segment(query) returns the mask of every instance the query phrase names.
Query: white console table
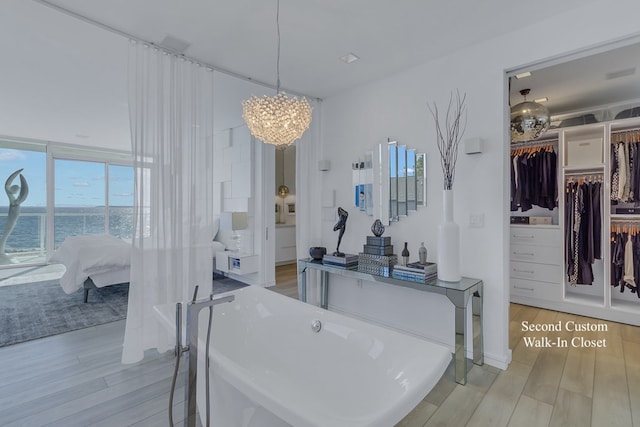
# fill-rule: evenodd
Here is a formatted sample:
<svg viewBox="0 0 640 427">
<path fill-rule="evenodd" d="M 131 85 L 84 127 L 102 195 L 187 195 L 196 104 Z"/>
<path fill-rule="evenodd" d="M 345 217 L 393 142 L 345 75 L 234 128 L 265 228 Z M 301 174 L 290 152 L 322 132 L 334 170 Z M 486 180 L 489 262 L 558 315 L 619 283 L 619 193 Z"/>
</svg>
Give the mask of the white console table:
<svg viewBox="0 0 640 427">
<path fill-rule="evenodd" d="M 319 270 L 321 274 L 321 285 L 320 306 L 326 310 L 328 306 L 329 278 L 330 274 L 415 289 L 421 291 L 441 294 L 446 296 L 453 304 L 455 308 L 455 380 L 460 384 L 466 384 L 467 378 L 467 328 L 466 315 L 468 309 L 472 309 L 473 363 L 482 365 L 484 360 L 483 347 L 482 315 L 483 307 L 483 284 L 482 280 L 463 277 L 459 282 L 446 282 L 437 279 L 429 282 L 420 283 L 360 272 L 356 269 L 344 268 L 326 265 L 319 261 L 309 258 L 298 260 L 299 279 L 298 284 L 298 294 L 301 301 L 306 302 L 306 274 L 309 269 Z M 473 303 L 469 304 L 470 299 Z"/>
</svg>

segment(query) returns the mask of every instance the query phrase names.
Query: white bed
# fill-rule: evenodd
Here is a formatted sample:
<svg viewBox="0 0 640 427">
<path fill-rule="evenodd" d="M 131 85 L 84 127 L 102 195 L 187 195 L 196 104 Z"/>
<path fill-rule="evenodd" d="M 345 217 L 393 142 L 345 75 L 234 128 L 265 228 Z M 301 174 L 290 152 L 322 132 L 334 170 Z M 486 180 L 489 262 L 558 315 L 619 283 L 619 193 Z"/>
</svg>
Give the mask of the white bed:
<svg viewBox="0 0 640 427">
<path fill-rule="evenodd" d="M 130 279 L 131 243 L 107 234 L 99 235 L 68 236 L 50 258 L 49 262 L 63 264 L 66 269 L 59 282 L 66 294 L 72 294 L 82 288 L 84 289 L 84 302 L 87 302 L 89 290 L 117 284 L 128 283 Z M 225 251 L 226 245 L 218 240 L 209 240 L 214 257 L 216 252 Z M 218 232 L 217 226 L 214 231 L 216 236 Z M 215 258 L 212 263 L 215 267 Z"/>
<path fill-rule="evenodd" d="M 131 244 L 121 239 L 105 234 L 100 235 L 84 235 L 67 237 L 61 245 L 54 253 L 48 261 L 63 264 L 66 269 L 60 280 L 61 285 L 66 294 L 71 294 L 84 287 L 86 303 L 89 289 L 129 282 L 131 255 Z"/>
</svg>

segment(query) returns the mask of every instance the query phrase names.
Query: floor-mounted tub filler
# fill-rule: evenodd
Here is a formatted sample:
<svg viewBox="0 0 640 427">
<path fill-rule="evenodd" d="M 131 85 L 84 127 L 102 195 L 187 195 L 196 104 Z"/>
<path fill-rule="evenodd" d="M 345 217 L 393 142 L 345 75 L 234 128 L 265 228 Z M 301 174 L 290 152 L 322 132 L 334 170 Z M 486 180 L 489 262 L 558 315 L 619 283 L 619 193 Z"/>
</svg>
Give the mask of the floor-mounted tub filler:
<svg viewBox="0 0 640 427">
<path fill-rule="evenodd" d="M 347 427 L 370 426 L 389 427 L 401 420 L 426 396 L 443 374 L 452 359 L 451 351 L 443 346 L 315 307 L 259 287 L 251 286 L 217 295 L 214 301 L 225 302 L 214 306 L 210 348 L 210 389 L 207 393 L 203 376 L 209 310 L 200 311 L 197 349 L 197 405 L 203 425 L 207 425 L 205 411 L 206 394 L 210 396 L 210 426 L 262 427 L 281 426 Z M 175 307 L 156 307 L 159 317 L 168 329 L 176 329 Z"/>
</svg>

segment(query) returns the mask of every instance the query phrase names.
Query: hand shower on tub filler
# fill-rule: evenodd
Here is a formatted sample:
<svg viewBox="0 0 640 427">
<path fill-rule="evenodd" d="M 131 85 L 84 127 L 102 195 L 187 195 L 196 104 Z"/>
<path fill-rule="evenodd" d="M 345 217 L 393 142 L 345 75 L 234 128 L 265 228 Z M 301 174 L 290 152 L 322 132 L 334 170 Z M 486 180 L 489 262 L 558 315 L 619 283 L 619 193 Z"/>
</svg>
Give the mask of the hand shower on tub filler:
<svg viewBox="0 0 640 427">
<path fill-rule="evenodd" d="M 197 418 L 196 399 L 196 390 L 198 343 L 198 315 L 202 309 L 209 308 L 209 314 L 206 338 L 205 357 L 206 407 L 206 427 L 210 426 L 209 385 L 209 356 L 210 340 L 213 317 L 213 306 L 235 301 L 235 295 L 229 295 L 215 299 L 213 297 L 213 289 L 207 298 L 196 301 L 199 286 L 196 284 L 192 300 L 187 303 L 186 322 L 186 345 L 182 346 L 182 303 L 176 303 L 176 344 L 175 348 L 176 360 L 172 381 L 169 403 L 169 426 L 174 427 L 173 414 L 173 400 L 180 361 L 182 354 L 188 352 L 185 383 L 185 402 L 184 427 L 195 427 Z"/>
</svg>

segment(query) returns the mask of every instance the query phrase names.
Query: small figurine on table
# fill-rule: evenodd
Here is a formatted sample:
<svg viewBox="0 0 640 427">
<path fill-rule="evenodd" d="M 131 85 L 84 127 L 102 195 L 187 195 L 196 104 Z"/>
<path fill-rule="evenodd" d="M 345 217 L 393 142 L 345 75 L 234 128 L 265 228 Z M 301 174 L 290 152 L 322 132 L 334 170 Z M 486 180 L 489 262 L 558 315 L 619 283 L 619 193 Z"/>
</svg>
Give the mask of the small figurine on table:
<svg viewBox="0 0 640 427">
<path fill-rule="evenodd" d="M 343 257 L 346 255 L 338 250 L 344 233 L 346 228 L 346 222 L 348 218 L 348 212 L 342 208 L 338 206 L 338 212 L 339 220 L 334 227 L 332 231 L 338 231 L 339 229 L 339 233 L 338 240 L 336 250 L 333 254 L 333 256 Z"/>
</svg>

